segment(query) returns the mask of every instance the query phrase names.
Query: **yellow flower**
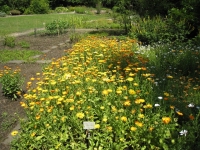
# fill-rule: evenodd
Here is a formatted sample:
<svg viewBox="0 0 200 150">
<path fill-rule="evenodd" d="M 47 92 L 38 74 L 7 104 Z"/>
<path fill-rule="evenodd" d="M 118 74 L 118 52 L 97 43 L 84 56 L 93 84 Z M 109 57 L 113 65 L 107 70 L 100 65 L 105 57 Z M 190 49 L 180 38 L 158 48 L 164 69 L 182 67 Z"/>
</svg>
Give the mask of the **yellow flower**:
<svg viewBox="0 0 200 150">
<path fill-rule="evenodd" d="M 140 118 L 144 118 L 144 114 L 138 114 L 139 119 Z"/>
<path fill-rule="evenodd" d="M 140 127 L 144 126 L 142 125 L 144 124 L 138 121 L 135 121 L 135 124 Z"/>
<path fill-rule="evenodd" d="M 118 94 L 122 94 L 122 91 L 121 90 L 117 90 L 116 93 Z"/>
<path fill-rule="evenodd" d="M 79 90 L 77 93 L 76 91 L 76 95 L 79 96 L 82 94 Z"/>
<path fill-rule="evenodd" d="M 99 129 L 100 127 L 100 125 L 99 124 L 95 124 L 95 129 Z"/>
<path fill-rule="evenodd" d="M 167 78 L 172 79 L 174 77 L 169 75 L 168 74 Z"/>
<path fill-rule="evenodd" d="M 183 113 L 179 111 L 176 111 L 177 114 L 181 116 L 183 116 Z"/>
<path fill-rule="evenodd" d="M 127 117 L 123 116 L 122 115 L 121 119 L 124 123 L 125 122 L 127 121 Z"/>
<path fill-rule="evenodd" d="M 76 116 L 81 119 L 85 116 L 84 113 L 80 112 L 81 113 L 77 113 Z"/>
<path fill-rule="evenodd" d="M 136 131 L 138 129 L 135 127 L 131 127 L 130 130 L 132 131 Z"/>
<path fill-rule="evenodd" d="M 109 94 L 108 90 L 103 90 L 102 93 L 102 95 L 108 95 Z"/>
<path fill-rule="evenodd" d="M 105 116 L 102 120 L 103 122 L 107 122 L 107 118 Z"/>
<path fill-rule="evenodd" d="M 11 134 L 12 136 L 16 136 L 18 133 L 18 131 L 14 130 L 16 131 L 12 131 Z"/>
<path fill-rule="evenodd" d="M 109 126 L 107 127 L 107 131 L 112 132 L 112 128 L 113 127 Z"/>
<path fill-rule="evenodd" d="M 130 82 L 134 80 L 134 78 L 130 77 L 129 76 L 126 80 Z"/>
<path fill-rule="evenodd" d="M 168 123 L 172 120 L 171 119 L 170 117 L 163 117 L 162 120 L 164 124 L 170 124 Z"/>
<path fill-rule="evenodd" d="M 135 95 L 137 93 L 132 89 L 130 89 L 129 92 L 130 95 Z"/>
<path fill-rule="evenodd" d="M 144 105 L 143 108 L 152 108 L 152 105 L 150 104 L 146 104 L 148 105 Z"/>
<path fill-rule="evenodd" d="M 135 102 L 136 104 L 140 104 L 145 102 L 145 100 L 143 99 L 136 99 Z"/>
<path fill-rule="evenodd" d="M 126 100 L 124 103 L 124 106 L 130 106 L 131 104 L 130 100 Z"/>
<path fill-rule="evenodd" d="M 164 95 L 168 97 L 169 95 L 169 93 L 165 92 L 164 91 Z"/>
<path fill-rule="evenodd" d="M 34 131 L 31 135 L 31 137 L 34 137 L 36 134 Z"/>
</svg>

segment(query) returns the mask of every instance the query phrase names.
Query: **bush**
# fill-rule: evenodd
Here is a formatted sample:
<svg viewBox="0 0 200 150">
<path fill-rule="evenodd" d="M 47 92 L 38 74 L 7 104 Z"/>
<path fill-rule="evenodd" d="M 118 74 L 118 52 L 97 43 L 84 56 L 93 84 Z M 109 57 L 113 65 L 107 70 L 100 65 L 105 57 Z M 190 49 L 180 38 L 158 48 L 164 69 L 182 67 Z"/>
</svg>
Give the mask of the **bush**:
<svg viewBox="0 0 200 150">
<path fill-rule="evenodd" d="M 129 33 L 130 37 L 135 38 L 136 38 L 144 44 L 149 44 L 154 43 L 159 41 L 166 42 L 184 41 L 187 34 L 188 33 L 185 24 L 186 24 L 185 20 L 176 20 L 176 21 L 171 18 L 165 18 L 165 19 L 159 16 L 158 16 L 154 18 L 141 18 L 134 21 L 130 31 Z"/>
<path fill-rule="evenodd" d="M 58 34 L 58 35 L 63 33 L 68 27 L 69 26 L 67 22 L 63 20 L 54 20 L 53 22 L 49 23 L 47 23 L 45 27 L 47 31 L 48 34 Z"/>
<path fill-rule="evenodd" d="M 10 13 L 12 15 L 20 15 L 22 13 L 18 10 L 11 10 Z"/>
<path fill-rule="evenodd" d="M 30 6 L 30 7 L 25 10 L 25 14 L 47 14 L 49 11 L 49 5 L 47 0 L 32 0 Z"/>
<path fill-rule="evenodd" d="M 63 13 L 68 12 L 68 8 L 64 7 L 56 7 L 55 12 L 59 13 Z"/>
<path fill-rule="evenodd" d="M 0 17 L 6 17 L 6 13 L 2 12 L 0 12 Z"/>
<path fill-rule="evenodd" d="M 13 47 L 15 46 L 15 37 L 10 36 L 6 36 L 4 39 L 4 46 Z"/>
<path fill-rule="evenodd" d="M 20 93 L 22 92 L 21 85 L 22 87 L 23 80 L 19 69 L 14 70 L 14 71 L 10 69 L 12 68 L 7 67 L 3 67 L 6 69 L 2 71 L 1 69 L 0 74 L 0 83 L 2 84 L 2 88 L 3 94 L 7 97 L 12 99 L 13 100 L 18 98 L 22 95 Z"/>
</svg>

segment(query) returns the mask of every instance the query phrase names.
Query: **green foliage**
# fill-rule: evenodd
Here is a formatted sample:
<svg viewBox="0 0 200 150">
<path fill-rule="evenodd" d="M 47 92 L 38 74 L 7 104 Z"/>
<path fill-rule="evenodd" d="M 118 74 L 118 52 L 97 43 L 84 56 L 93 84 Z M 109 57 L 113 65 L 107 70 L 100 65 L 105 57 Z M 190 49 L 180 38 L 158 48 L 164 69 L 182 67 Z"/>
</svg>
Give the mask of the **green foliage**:
<svg viewBox="0 0 200 150">
<path fill-rule="evenodd" d="M 167 18 L 163 18 L 159 16 L 152 18 L 149 17 L 145 18 L 141 18 L 134 21 L 130 32 L 129 33 L 130 37 L 135 38 L 136 38 L 140 41 L 145 44 L 149 44 L 154 43 L 159 41 L 166 42 L 184 41 L 186 37 L 186 36 L 189 32 L 187 29 L 186 23 L 185 20 L 176 20 L 176 21 L 172 18 L 171 17 Z"/>
<path fill-rule="evenodd" d="M 25 41 L 22 41 L 18 43 L 22 48 L 30 48 L 30 44 L 29 43 Z"/>
<path fill-rule="evenodd" d="M 5 67 L 5 70 L 1 71 L 0 78 L 0 83 L 2 84 L 2 88 L 3 94 L 7 97 L 12 99 L 13 100 L 18 98 L 22 95 L 20 93 L 22 92 L 21 85 L 22 87 L 23 81 L 22 77 L 19 70 L 20 69 L 15 70 L 11 70 L 11 68 L 7 67 Z"/>
<path fill-rule="evenodd" d="M 22 13 L 18 10 L 11 10 L 10 13 L 12 15 L 20 15 Z"/>
<path fill-rule="evenodd" d="M 45 29 L 46 29 L 48 34 L 59 34 L 57 35 L 64 33 L 65 29 L 67 29 L 69 26 L 68 22 L 64 20 L 58 20 L 60 19 L 56 20 L 52 21 L 54 22 L 48 23 L 46 24 Z"/>
<path fill-rule="evenodd" d="M 49 4 L 48 0 L 32 0 L 30 6 L 25 10 L 25 14 L 47 14 L 49 11 Z"/>
<path fill-rule="evenodd" d="M 6 17 L 6 13 L 2 12 L 0 12 L 0 17 Z"/>
<path fill-rule="evenodd" d="M 74 11 L 79 14 L 83 14 L 87 13 L 87 8 L 84 6 L 80 7 L 82 6 L 78 7 L 74 7 Z"/>
<path fill-rule="evenodd" d="M 63 13 L 68 12 L 68 8 L 64 7 L 56 7 L 55 12 L 59 13 Z"/>
<path fill-rule="evenodd" d="M 2 5 L 4 6 L 0 6 L 0 11 L 7 13 L 12 9 L 7 5 Z"/>
<path fill-rule="evenodd" d="M 15 41 L 15 37 L 11 36 L 5 36 L 4 39 L 4 43 L 3 41 L 4 45 L 4 46 L 13 47 L 15 47 L 15 43 L 16 45 Z"/>
</svg>

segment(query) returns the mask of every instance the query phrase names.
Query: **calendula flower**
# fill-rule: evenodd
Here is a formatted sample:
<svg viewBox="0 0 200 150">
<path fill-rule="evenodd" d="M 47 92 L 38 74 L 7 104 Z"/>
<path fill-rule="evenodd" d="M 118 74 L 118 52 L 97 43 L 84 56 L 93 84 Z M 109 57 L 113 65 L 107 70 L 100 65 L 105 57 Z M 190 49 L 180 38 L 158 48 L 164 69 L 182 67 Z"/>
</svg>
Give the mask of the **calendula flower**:
<svg viewBox="0 0 200 150">
<path fill-rule="evenodd" d="M 172 120 L 171 119 L 170 117 L 163 117 L 162 120 L 164 124 L 170 124 L 168 123 Z"/>
<path fill-rule="evenodd" d="M 181 116 L 183 116 L 183 113 L 179 111 L 176 111 L 177 114 Z"/>
<path fill-rule="evenodd" d="M 194 117 L 191 113 L 189 116 L 190 120 L 194 120 Z"/>
<path fill-rule="evenodd" d="M 130 77 L 129 76 L 126 80 L 130 82 L 134 80 L 134 78 Z"/>
<path fill-rule="evenodd" d="M 144 126 L 142 125 L 144 124 L 138 121 L 135 121 L 135 125 L 136 125 L 140 127 Z"/>
<path fill-rule="evenodd" d="M 130 95 L 135 95 L 137 93 L 132 89 L 130 89 L 129 92 Z"/>
<path fill-rule="evenodd" d="M 160 100 L 164 98 L 161 96 L 159 96 L 158 99 L 160 99 Z"/>
<path fill-rule="evenodd" d="M 169 95 L 169 93 L 165 92 L 164 91 L 164 95 L 168 97 Z"/>
<path fill-rule="evenodd" d="M 135 127 L 131 127 L 130 130 L 132 131 L 136 131 L 138 129 Z"/>
<path fill-rule="evenodd" d="M 136 104 L 140 104 L 145 102 L 145 100 L 143 99 L 136 99 L 135 102 Z"/>
<path fill-rule="evenodd" d="M 167 75 L 168 80 L 169 79 L 172 79 L 173 77 L 174 76 Z"/>
<path fill-rule="evenodd" d="M 186 136 L 188 132 L 187 130 L 183 130 L 179 132 L 181 136 L 182 135 L 185 135 Z"/>
<path fill-rule="evenodd" d="M 122 115 L 121 119 L 124 123 L 125 122 L 127 121 L 127 117 L 123 116 Z"/>
<path fill-rule="evenodd" d="M 11 134 L 12 136 L 16 136 L 18 133 L 18 131 L 14 130 L 16 131 L 12 131 Z"/>
<path fill-rule="evenodd" d="M 95 129 L 99 129 L 100 127 L 100 125 L 99 124 L 95 124 Z"/>
<path fill-rule="evenodd" d="M 77 117 L 81 119 L 85 116 L 84 113 L 80 112 L 76 114 Z"/>
<path fill-rule="evenodd" d="M 144 118 L 144 114 L 138 114 L 139 119 L 140 118 Z"/>
<path fill-rule="evenodd" d="M 123 106 L 130 106 L 131 105 L 131 101 L 130 100 L 126 100 L 123 104 L 125 105 Z"/>
<path fill-rule="evenodd" d="M 103 90 L 102 93 L 102 95 L 108 95 L 109 94 L 108 90 Z"/>
</svg>

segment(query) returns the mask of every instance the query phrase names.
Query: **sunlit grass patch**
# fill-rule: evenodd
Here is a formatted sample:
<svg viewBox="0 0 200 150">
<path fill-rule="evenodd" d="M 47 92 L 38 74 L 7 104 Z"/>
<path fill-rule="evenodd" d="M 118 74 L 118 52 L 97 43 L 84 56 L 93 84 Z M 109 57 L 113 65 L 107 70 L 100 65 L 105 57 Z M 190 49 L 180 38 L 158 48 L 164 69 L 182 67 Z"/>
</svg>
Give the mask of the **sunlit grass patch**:
<svg viewBox="0 0 200 150">
<path fill-rule="evenodd" d="M 179 96 L 174 94 L 170 85 L 179 86 L 178 77 L 173 74 L 168 73 L 164 81 L 166 86 L 161 88 L 160 79 L 157 81 L 157 72 L 152 71 L 151 62 L 149 58 L 140 53 L 140 47 L 136 40 L 120 40 L 113 38 L 102 38 L 94 36 L 90 36 L 75 44 L 72 49 L 68 50 L 66 55 L 45 67 L 42 75 L 38 74 L 33 79 L 42 79 L 37 82 L 37 86 L 34 89 L 31 81 L 27 83 L 27 87 L 28 93 L 24 95 L 25 101 L 21 103 L 22 107 L 26 110 L 28 117 L 27 121 L 22 121 L 22 131 L 17 139 L 12 146 L 18 148 L 27 149 L 27 147 L 31 149 L 49 149 L 53 147 L 57 149 L 124 149 L 130 147 L 134 149 L 175 149 L 179 147 L 186 147 L 188 142 L 193 146 L 198 137 L 196 137 L 193 130 L 198 132 L 199 111 L 196 103 L 189 101 L 185 101 L 185 95 L 183 100 L 180 98 L 182 91 Z M 83 130 L 83 121 L 90 121 L 95 122 L 95 129 L 87 131 Z M 191 114 L 185 114 L 186 110 Z M 88 132 L 91 134 L 88 140 Z M 193 143 L 189 139 L 193 139 Z M 89 146 L 86 142 L 89 141 Z"/>
<path fill-rule="evenodd" d="M 0 62 L 7 62 L 13 60 L 22 60 L 26 62 L 30 62 L 35 60 L 34 59 L 30 57 L 37 55 L 42 53 L 41 52 L 36 50 L 1 50 L 0 53 L 1 53 L 0 58 Z"/>
</svg>

